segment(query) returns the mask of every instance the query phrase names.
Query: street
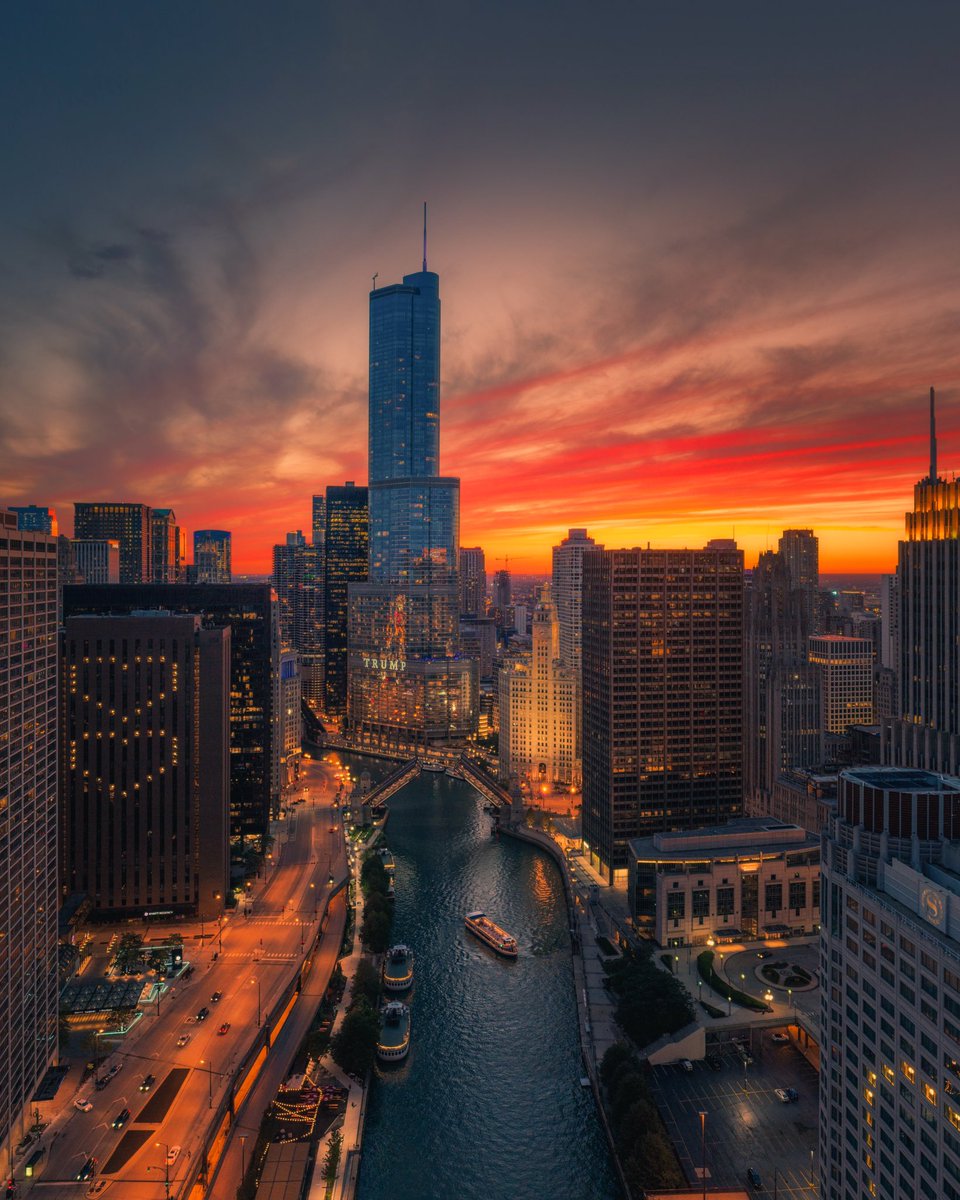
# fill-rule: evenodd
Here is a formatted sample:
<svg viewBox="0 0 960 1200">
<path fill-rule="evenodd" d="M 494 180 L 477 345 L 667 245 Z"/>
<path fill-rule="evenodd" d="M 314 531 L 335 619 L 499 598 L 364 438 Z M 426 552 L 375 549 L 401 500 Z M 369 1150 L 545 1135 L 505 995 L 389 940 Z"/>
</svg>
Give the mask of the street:
<svg viewBox="0 0 960 1200">
<path fill-rule="evenodd" d="M 159 1016 L 153 1005 L 101 1068 L 121 1061 L 123 1069 L 99 1092 L 91 1077 L 77 1094 L 56 1097 L 62 1108 L 46 1130 L 41 1143 L 47 1152 L 37 1178 L 19 1183 L 27 1195 L 38 1185 L 58 1184 L 58 1193 L 67 1198 L 85 1196 L 95 1181 L 110 1180 L 104 1193 L 115 1192 L 130 1200 L 159 1200 L 167 1194 L 176 1197 L 193 1155 L 200 1151 L 207 1125 L 229 1077 L 252 1042 L 261 1023 L 300 966 L 303 946 L 309 947 L 332 878 L 342 879 L 346 862 L 342 829 L 334 802 L 337 790 L 333 770 L 320 760 L 304 760 L 305 799 L 281 825 L 282 836 L 273 851 L 277 863 L 261 890 L 253 889 L 250 916 L 244 916 L 244 901 L 225 917 L 220 929 L 207 923 L 205 938 L 185 936 L 184 955 L 195 966 L 191 978 L 177 981 L 161 1001 Z M 332 926 L 328 934 L 337 940 L 330 956 L 325 945 L 316 958 L 332 968 L 340 938 Z M 97 1160 L 93 1180 L 77 1181 L 77 1176 L 88 1157 Z M 78 1093 L 94 1104 L 90 1112 L 80 1112 L 73 1104 Z M 123 1129 L 111 1125 L 124 1108 L 132 1113 Z M 147 1073 L 156 1076 L 150 1092 L 141 1092 L 139 1086 Z M 210 1014 L 200 1023 L 195 1016 L 206 1005 Z"/>
</svg>

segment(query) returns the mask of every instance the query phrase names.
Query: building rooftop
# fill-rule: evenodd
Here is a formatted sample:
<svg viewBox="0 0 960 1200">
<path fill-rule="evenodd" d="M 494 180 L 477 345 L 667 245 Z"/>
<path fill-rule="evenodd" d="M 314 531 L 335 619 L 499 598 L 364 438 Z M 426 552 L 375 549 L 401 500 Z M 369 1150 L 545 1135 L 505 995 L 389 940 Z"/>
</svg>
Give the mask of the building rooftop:
<svg viewBox="0 0 960 1200">
<path fill-rule="evenodd" d="M 686 860 L 692 855 L 704 856 L 713 851 L 726 854 L 741 852 L 745 854 L 783 852 L 819 848 L 820 839 L 799 826 L 786 823 L 770 817 L 751 817 L 736 819 L 719 826 L 689 830 L 657 833 L 648 838 L 631 839 L 628 844 L 631 855 L 638 859 Z"/>
<path fill-rule="evenodd" d="M 939 775 L 929 771 L 892 766 L 884 767 L 867 767 L 847 768 L 842 773 L 843 777 L 876 789 L 893 791 L 933 793 L 940 792 L 960 792 L 960 779 Z"/>
</svg>

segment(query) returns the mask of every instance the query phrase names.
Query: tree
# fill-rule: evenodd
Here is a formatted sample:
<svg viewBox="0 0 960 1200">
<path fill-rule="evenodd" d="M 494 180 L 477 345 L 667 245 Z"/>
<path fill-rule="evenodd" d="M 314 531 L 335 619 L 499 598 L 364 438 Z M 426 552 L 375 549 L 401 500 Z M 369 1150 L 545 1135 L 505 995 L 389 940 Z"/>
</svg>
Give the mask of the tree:
<svg viewBox="0 0 960 1200">
<path fill-rule="evenodd" d="M 372 1006 L 376 1005 L 380 992 L 380 974 L 376 967 L 368 959 L 361 959 L 357 966 L 354 976 L 353 987 L 353 1000 L 355 1004 L 359 998 L 363 998 Z"/>
<path fill-rule="evenodd" d="M 375 909 L 364 920 L 361 935 L 363 942 L 373 954 L 384 953 L 389 946 L 390 941 L 391 921 L 389 914 Z"/>
<path fill-rule="evenodd" d="M 327 1183 L 331 1183 L 335 1180 L 340 1157 L 342 1142 L 342 1135 L 339 1130 L 335 1130 L 330 1137 L 326 1154 L 324 1160 L 324 1178 Z"/>
<path fill-rule="evenodd" d="M 390 880 L 382 860 L 378 854 L 373 852 L 364 860 L 361 870 L 361 885 L 365 895 L 369 896 L 371 892 L 378 892 L 385 897 L 388 893 Z"/>
<path fill-rule="evenodd" d="M 614 1074 L 626 1063 L 635 1061 L 635 1057 L 629 1046 L 621 1041 L 610 1046 L 605 1053 L 600 1065 L 600 1073 L 601 1079 L 605 1086 L 609 1087 Z"/>
<path fill-rule="evenodd" d="M 331 1042 L 331 1054 L 337 1064 L 349 1074 L 363 1077 L 373 1066 L 379 1034 L 380 1016 L 364 999 L 351 1008 Z"/>
<path fill-rule="evenodd" d="M 140 968 L 143 949 L 143 939 L 141 935 L 134 933 L 126 933 L 121 938 L 114 956 L 114 964 L 118 972 L 125 974 L 136 973 Z"/>
</svg>

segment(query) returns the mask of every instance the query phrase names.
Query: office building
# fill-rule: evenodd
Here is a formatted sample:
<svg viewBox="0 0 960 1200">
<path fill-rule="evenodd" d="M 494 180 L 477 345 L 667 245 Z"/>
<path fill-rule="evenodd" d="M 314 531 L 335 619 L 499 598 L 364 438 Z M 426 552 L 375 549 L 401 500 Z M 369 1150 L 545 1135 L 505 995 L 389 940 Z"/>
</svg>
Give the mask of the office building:
<svg viewBox="0 0 960 1200">
<path fill-rule="evenodd" d="M 799 559 L 799 567 L 793 567 L 785 550 L 762 552 L 746 587 L 744 645 L 744 754 L 745 796 L 751 813 L 768 812 L 775 781 L 783 770 L 816 766 L 823 758 L 820 675 L 808 660 L 808 640 L 816 630 L 812 623 L 819 599 L 816 584 L 816 540 L 809 531 L 785 531 L 779 544 L 792 547 L 794 561 Z"/>
<path fill-rule="evenodd" d="M 778 543 L 778 552 L 785 564 L 791 589 L 798 594 L 805 608 L 804 618 L 810 635 L 819 631 L 819 541 L 811 529 L 788 529 L 783 532 Z"/>
<path fill-rule="evenodd" d="M 4 818 L 0 823 L 0 929 L 3 935 L 0 957 L 0 1005 L 3 1015 L 3 1035 L 0 1039 L 0 1146 L 7 1162 L 12 1161 L 13 1149 L 33 1122 L 31 1097 L 57 1052 L 58 1014 L 57 911 L 57 537 L 38 530 L 18 529 L 17 513 L 0 508 L 0 797 Z"/>
<path fill-rule="evenodd" d="M 314 545 L 322 548 L 324 544 L 326 525 L 326 500 L 323 494 L 312 495 L 311 512 L 311 540 Z"/>
<path fill-rule="evenodd" d="M 486 612 L 487 582 L 484 551 L 481 547 L 461 548 L 459 552 L 460 605 L 460 614 L 475 617 L 484 617 Z"/>
<path fill-rule="evenodd" d="M 151 514 L 152 536 L 153 581 L 159 583 L 174 583 L 181 582 L 185 567 L 181 555 L 182 531 L 176 522 L 174 510 L 167 508 L 153 508 Z"/>
<path fill-rule="evenodd" d="M 884 728 L 884 762 L 960 775 L 960 479 L 947 480 L 938 474 L 933 389 L 930 399 L 930 467 L 928 475 L 914 486 L 914 510 L 906 515 L 906 538 L 899 544 L 896 611 L 898 631 L 898 717 Z"/>
<path fill-rule="evenodd" d="M 77 502 L 75 507 L 74 538 L 80 540 L 116 540 L 120 546 L 120 582 L 127 584 L 149 583 L 153 579 L 152 562 L 153 541 L 151 509 L 144 504 L 101 502 Z"/>
<path fill-rule="evenodd" d="M 823 837 L 821 967 L 820 1126 L 819 1164 L 822 1200 L 909 1199 L 960 1200 L 960 794 L 960 780 L 913 768 L 854 768 L 841 773 L 836 811 Z"/>
<path fill-rule="evenodd" d="M 779 775 L 774 785 L 772 797 L 768 809 L 769 815 L 785 823 L 798 825 L 818 837 L 835 809 L 837 789 L 838 773 L 836 769 L 824 767 L 788 769 Z"/>
<path fill-rule="evenodd" d="M 809 639 L 809 661 L 817 668 L 820 679 L 821 705 L 821 718 L 824 732 L 832 734 L 844 735 L 851 725 L 870 725 L 873 721 L 873 671 L 874 653 L 872 640 L 835 635 L 819 635 Z"/>
<path fill-rule="evenodd" d="M 228 531 L 219 530 L 199 530 L 194 532 L 194 560 L 195 582 L 199 584 L 229 584 L 232 578 L 231 557 L 232 534 Z"/>
<path fill-rule="evenodd" d="M 880 660 L 882 666 L 896 672 L 899 666 L 898 609 L 898 576 L 894 574 L 881 576 L 880 597 L 881 639 Z"/>
<path fill-rule="evenodd" d="M 61 825 L 63 832 L 63 881 L 67 892 L 86 895 L 94 916 L 114 919 L 146 916 L 158 912 L 214 919 L 221 915 L 229 882 L 229 783 L 230 629 L 202 627 L 200 615 L 142 611 L 122 616 L 68 616 L 65 621 L 61 665 L 62 700 Z"/>
<path fill-rule="evenodd" d="M 492 680 L 494 674 L 497 646 L 496 620 L 492 617 L 475 617 L 463 616 L 460 621 L 460 630 L 461 652 L 466 657 L 478 663 L 480 680 Z"/>
<path fill-rule="evenodd" d="M 582 819 L 584 846 L 596 868 L 613 880 L 626 878 L 628 839 L 664 831 L 722 823 L 741 813 L 743 785 L 742 748 L 743 556 L 738 549 L 585 551 L 583 557 L 583 796 Z"/>
<path fill-rule="evenodd" d="M 280 725 L 280 769 L 282 793 L 286 793 L 296 785 L 300 777 L 303 748 L 303 739 L 301 701 L 302 690 L 299 655 L 295 650 L 286 649 L 281 651 L 280 660 L 278 709 Z"/>
<path fill-rule="evenodd" d="M 324 581 L 323 542 L 308 544 L 300 530 L 287 533 L 285 543 L 273 546 L 273 580 L 278 599 L 281 641 L 283 646 L 298 651 L 300 663 L 299 673 L 304 696 L 312 706 L 320 706 L 323 692 Z"/>
<path fill-rule="evenodd" d="M 128 615 L 142 610 L 163 609 L 175 614 L 200 615 L 204 628 L 230 627 L 230 837 L 263 839 L 267 834 L 270 815 L 278 811 L 280 795 L 279 718 L 278 713 L 280 649 L 276 596 L 270 584 L 122 585 L 105 586 L 69 586 L 64 589 L 64 617 L 86 615 Z"/>
<path fill-rule="evenodd" d="M 579 675 L 581 667 L 582 649 L 582 572 L 583 554 L 588 549 L 594 548 L 603 549 L 587 533 L 586 529 L 578 528 L 568 530 L 568 534 L 552 551 L 552 595 L 556 607 L 559 626 L 559 652 L 561 662 Z"/>
<path fill-rule="evenodd" d="M 56 512 L 53 508 L 30 505 L 28 506 L 10 506 L 10 510 L 16 514 L 18 530 L 24 531 L 45 533 L 56 537 L 59 531 Z"/>
<path fill-rule="evenodd" d="M 745 939 L 799 935 L 817 931 L 820 923 L 820 840 L 800 826 L 766 818 L 741 818 L 713 828 L 657 833 L 649 837 L 629 840 L 629 896 L 631 915 L 640 934 L 664 947 L 695 946 Z"/>
<path fill-rule="evenodd" d="M 568 786 L 577 782 L 575 747 L 576 705 L 577 687 L 573 670 L 561 665 L 559 657 L 559 629 L 555 608 L 547 588 L 534 613 L 531 653 L 509 659 L 500 675 L 500 713 L 499 772 L 502 783 L 528 785 L 533 790 L 542 787 Z"/>
<path fill-rule="evenodd" d="M 120 545 L 118 541 L 110 539 L 73 539 L 71 544 L 76 573 L 79 578 L 69 582 L 81 582 L 87 584 L 120 583 Z"/>
<path fill-rule="evenodd" d="M 413 752 L 433 743 L 458 742 L 474 732 L 476 723 L 477 666 L 461 656 L 459 645 L 459 479 L 439 476 L 439 397 L 440 317 L 439 278 L 424 269 L 370 293 L 369 422 L 369 580 L 349 587 L 348 720 L 352 738 L 369 747 Z"/>
<path fill-rule="evenodd" d="M 501 616 L 501 625 L 506 613 L 512 606 L 512 589 L 511 576 L 508 569 L 502 569 L 495 572 L 493 581 L 492 606 Z"/>
<path fill-rule="evenodd" d="M 324 627 L 323 634 L 323 690 L 320 706 L 329 714 L 340 716 L 346 714 L 347 698 L 348 626 L 349 609 L 348 591 L 351 584 L 363 582 L 367 580 L 369 551 L 368 524 L 368 492 L 366 487 L 357 487 L 353 481 L 347 481 L 343 486 L 327 486 L 325 497 L 325 514 L 323 598 Z"/>
</svg>

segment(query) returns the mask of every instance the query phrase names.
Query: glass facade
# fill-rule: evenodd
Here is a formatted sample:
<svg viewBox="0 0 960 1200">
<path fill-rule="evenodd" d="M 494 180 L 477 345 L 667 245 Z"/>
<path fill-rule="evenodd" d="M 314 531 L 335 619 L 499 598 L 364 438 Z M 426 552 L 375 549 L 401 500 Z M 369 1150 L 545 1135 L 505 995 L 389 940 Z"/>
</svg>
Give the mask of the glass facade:
<svg viewBox="0 0 960 1200">
<path fill-rule="evenodd" d="M 120 542 L 120 583 L 149 583 L 153 576 L 153 537 L 151 509 L 147 505 L 127 503 L 77 502 L 75 506 L 74 538 L 79 539 L 111 539 Z"/>
<path fill-rule="evenodd" d="M 326 489 L 324 549 L 324 670 L 323 706 L 330 714 L 344 714 L 347 704 L 348 591 L 350 584 L 365 581 L 367 577 L 369 548 L 368 529 L 368 489 L 349 482 L 342 486 L 330 486 Z"/>
</svg>

